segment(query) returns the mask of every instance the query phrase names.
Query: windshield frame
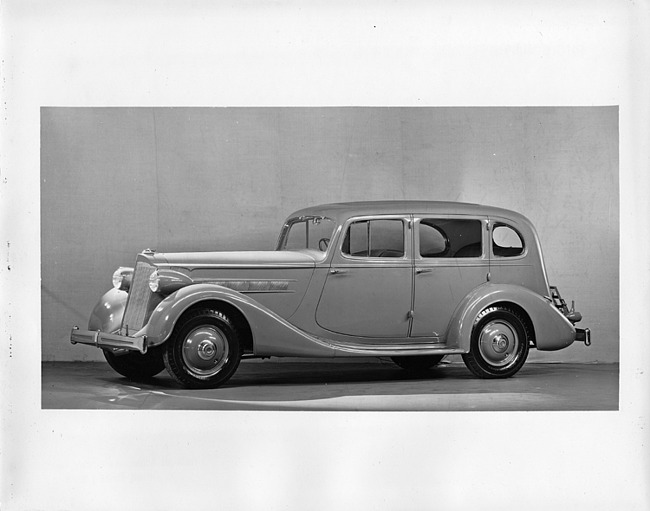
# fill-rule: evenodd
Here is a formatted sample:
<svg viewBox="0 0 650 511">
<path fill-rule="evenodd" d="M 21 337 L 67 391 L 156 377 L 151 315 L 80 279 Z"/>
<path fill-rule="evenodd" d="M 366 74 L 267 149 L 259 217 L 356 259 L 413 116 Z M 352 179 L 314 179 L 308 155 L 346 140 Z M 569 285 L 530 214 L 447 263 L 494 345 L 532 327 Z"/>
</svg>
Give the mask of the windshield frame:
<svg viewBox="0 0 650 511">
<path fill-rule="evenodd" d="M 322 215 L 315 214 L 311 215 L 303 215 L 287 219 L 283 225 L 276 245 L 276 251 L 289 251 L 312 250 L 319 252 L 323 254 L 327 254 L 331 245 L 332 239 L 336 232 L 338 226 L 336 221 L 329 217 Z M 331 222 L 332 228 L 329 240 L 328 246 L 325 251 L 318 249 L 308 247 L 309 243 L 309 229 L 310 221 L 313 222 L 314 220 Z M 300 249 L 290 249 L 286 248 L 289 239 L 288 235 L 292 227 L 296 224 L 306 222 L 306 240 L 305 247 Z"/>
</svg>

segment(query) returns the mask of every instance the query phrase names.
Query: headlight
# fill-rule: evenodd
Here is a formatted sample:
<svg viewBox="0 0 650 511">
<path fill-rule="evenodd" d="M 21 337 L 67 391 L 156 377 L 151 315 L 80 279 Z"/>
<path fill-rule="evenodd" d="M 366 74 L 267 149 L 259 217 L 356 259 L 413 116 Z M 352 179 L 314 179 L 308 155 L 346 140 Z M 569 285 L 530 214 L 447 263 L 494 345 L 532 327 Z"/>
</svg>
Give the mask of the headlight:
<svg viewBox="0 0 650 511">
<path fill-rule="evenodd" d="M 112 277 L 112 281 L 114 288 L 127 291 L 130 287 L 131 282 L 133 273 L 133 268 L 123 267 L 119 267 L 114 273 Z"/>
<path fill-rule="evenodd" d="M 189 276 L 174 270 L 164 269 L 160 270 L 156 269 L 149 277 L 149 287 L 153 293 L 160 293 L 164 295 L 170 294 L 184 286 L 189 285 L 193 283 Z"/>
<path fill-rule="evenodd" d="M 150 275 L 149 280 L 149 288 L 150 288 L 152 292 L 157 293 L 160 289 L 160 276 L 157 270 L 156 270 Z"/>
</svg>

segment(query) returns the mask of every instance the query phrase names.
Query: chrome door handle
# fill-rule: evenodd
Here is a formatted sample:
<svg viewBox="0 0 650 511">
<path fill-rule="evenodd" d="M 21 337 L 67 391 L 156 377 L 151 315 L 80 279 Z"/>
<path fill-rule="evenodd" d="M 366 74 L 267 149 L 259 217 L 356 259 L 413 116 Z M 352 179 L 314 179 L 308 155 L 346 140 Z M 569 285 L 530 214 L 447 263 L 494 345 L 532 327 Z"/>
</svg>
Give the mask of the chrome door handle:
<svg viewBox="0 0 650 511">
<path fill-rule="evenodd" d="M 345 270 L 335 268 L 331 268 L 333 269 L 330 269 L 329 273 L 334 275 L 335 274 L 341 274 L 345 273 Z"/>
<path fill-rule="evenodd" d="M 432 269 L 428 268 L 416 268 L 416 274 L 420 274 L 433 272 L 432 271 Z"/>
</svg>

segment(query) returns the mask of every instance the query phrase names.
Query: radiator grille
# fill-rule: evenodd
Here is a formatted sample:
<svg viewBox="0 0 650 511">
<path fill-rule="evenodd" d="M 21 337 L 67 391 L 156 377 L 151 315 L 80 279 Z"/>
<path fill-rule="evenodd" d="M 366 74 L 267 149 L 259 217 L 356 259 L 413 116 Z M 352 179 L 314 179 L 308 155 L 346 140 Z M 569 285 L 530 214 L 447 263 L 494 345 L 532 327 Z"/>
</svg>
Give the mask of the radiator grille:
<svg viewBox="0 0 650 511">
<path fill-rule="evenodd" d="M 153 306 L 153 294 L 149 287 L 149 278 L 155 269 L 155 267 L 143 261 L 139 261 L 136 265 L 130 289 L 126 308 L 123 319 L 122 329 L 125 333 L 127 328 L 130 335 L 141 329 L 146 324 Z"/>
</svg>

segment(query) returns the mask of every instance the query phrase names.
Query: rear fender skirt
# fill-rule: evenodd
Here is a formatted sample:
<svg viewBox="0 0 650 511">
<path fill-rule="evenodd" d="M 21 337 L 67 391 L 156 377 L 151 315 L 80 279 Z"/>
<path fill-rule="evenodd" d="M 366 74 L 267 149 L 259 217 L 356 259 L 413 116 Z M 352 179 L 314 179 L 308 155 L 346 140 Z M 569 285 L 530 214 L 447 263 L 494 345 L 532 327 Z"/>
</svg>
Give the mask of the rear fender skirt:
<svg viewBox="0 0 650 511">
<path fill-rule="evenodd" d="M 182 288 L 165 298 L 152 313 L 148 323 L 143 329 L 133 335 L 147 335 L 147 347 L 157 346 L 165 342 L 170 336 L 179 318 L 191 307 L 202 302 L 215 301 L 225 302 L 240 310 L 250 325 L 253 337 L 254 354 L 262 356 L 294 356 L 331 357 L 335 355 L 336 350 L 297 328 L 276 314 L 248 296 L 228 288 L 213 284 L 194 284 Z"/>
<path fill-rule="evenodd" d="M 570 345 L 576 339 L 576 331 L 574 327 L 553 305 L 550 301 L 524 287 L 513 285 L 486 283 L 473 290 L 458 306 L 450 323 L 447 339 L 447 345 L 469 351 L 472 330 L 475 319 L 482 310 L 498 303 L 508 302 L 516 304 L 526 311 L 531 320 L 538 350 L 549 351 L 562 349 Z"/>
</svg>

